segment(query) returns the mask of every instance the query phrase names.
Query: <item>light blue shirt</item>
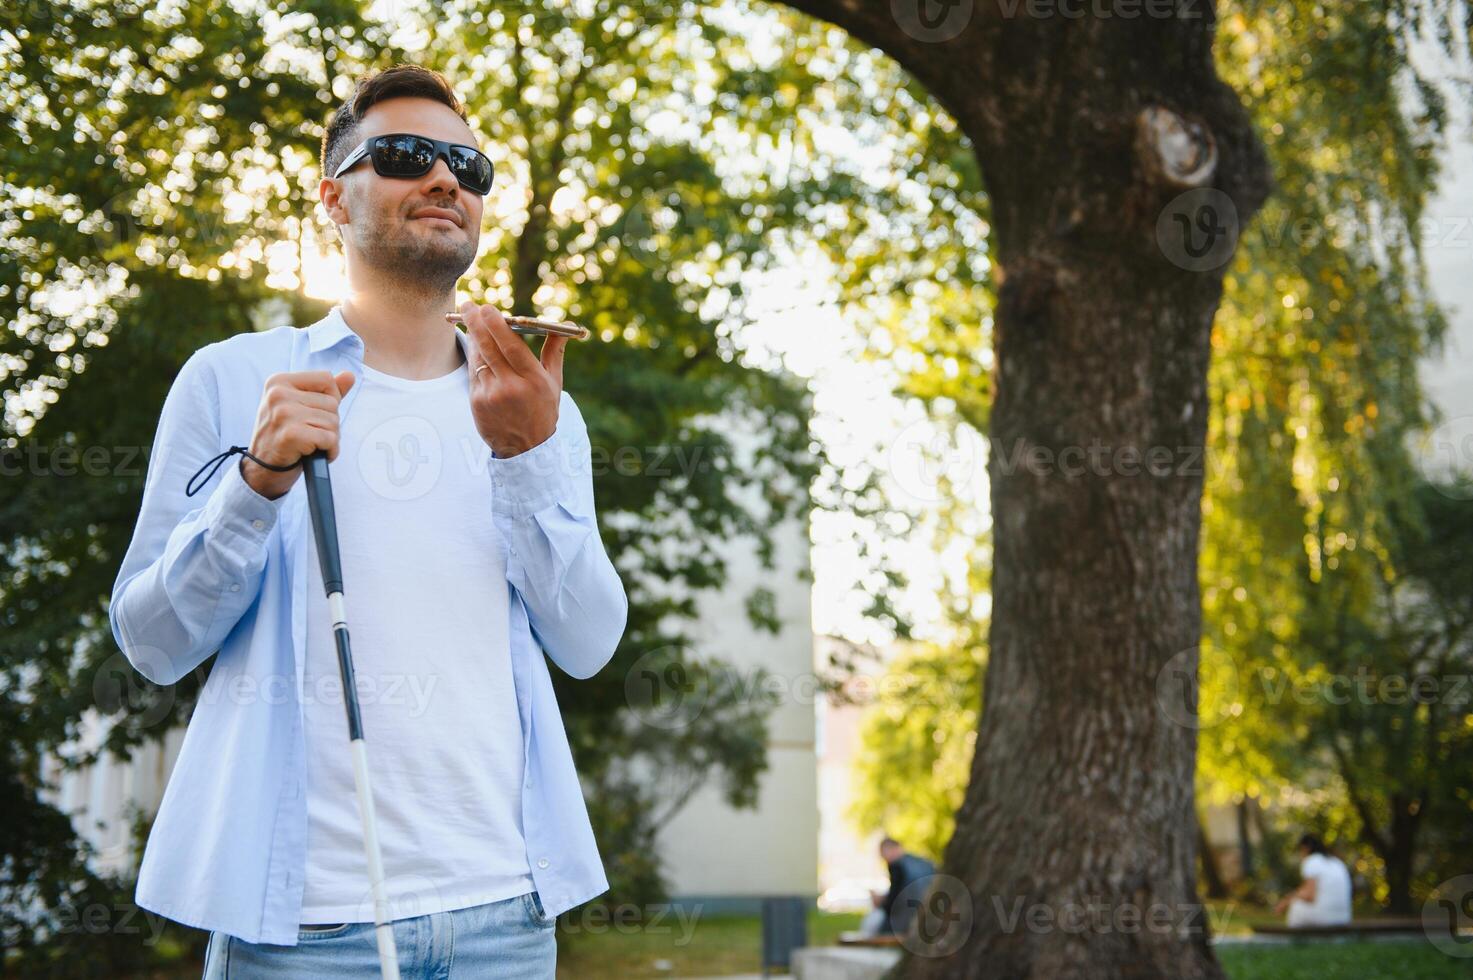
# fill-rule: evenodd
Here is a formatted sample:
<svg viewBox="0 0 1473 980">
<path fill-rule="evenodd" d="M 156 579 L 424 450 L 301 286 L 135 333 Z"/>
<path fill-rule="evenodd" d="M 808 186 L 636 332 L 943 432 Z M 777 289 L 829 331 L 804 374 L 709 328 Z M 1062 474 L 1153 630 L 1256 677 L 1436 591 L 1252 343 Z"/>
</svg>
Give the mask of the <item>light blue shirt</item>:
<svg viewBox="0 0 1473 980">
<path fill-rule="evenodd" d="M 171 685 L 219 651 L 191 719 L 143 854 L 136 896 L 139 906 L 181 923 L 255 942 L 296 945 L 303 892 L 307 822 L 302 691 L 311 524 L 302 477 L 277 500 L 266 499 L 243 480 L 239 454 L 231 455 L 192 497 L 184 489 L 202 465 L 233 446 L 249 446 L 266 379 L 283 371 L 352 370 L 361 383 L 364 343 L 336 309 L 313 326 L 237 335 L 201 348 L 186 361 L 166 397 L 149 460 L 140 516 L 113 590 L 109 614 L 113 635 L 135 669 L 155 684 Z M 488 503 L 507 548 L 511 659 L 525 758 L 522 815 L 529 867 L 544 910 L 554 916 L 608 889 L 549 674 L 547 657 L 575 679 L 592 677 L 610 660 L 626 625 L 628 598 L 597 532 L 588 430 L 572 397 L 563 391 L 555 433 L 542 443 L 509 459 L 486 454 Z M 346 417 L 362 384 L 356 382 L 339 404 L 339 418 Z M 373 731 L 365 731 L 371 776 L 374 753 Z M 470 357 L 464 333 L 457 328 L 456 339 Z M 344 722 L 342 751 L 350 750 Z"/>
</svg>

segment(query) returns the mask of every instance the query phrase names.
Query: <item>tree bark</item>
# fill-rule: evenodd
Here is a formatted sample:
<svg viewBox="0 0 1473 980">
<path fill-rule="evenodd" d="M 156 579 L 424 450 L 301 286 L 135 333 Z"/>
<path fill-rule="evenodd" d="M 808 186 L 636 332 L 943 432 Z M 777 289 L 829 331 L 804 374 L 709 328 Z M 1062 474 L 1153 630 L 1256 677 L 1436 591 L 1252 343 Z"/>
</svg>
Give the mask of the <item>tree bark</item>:
<svg viewBox="0 0 1473 980">
<path fill-rule="evenodd" d="M 1412 801 L 1405 794 L 1397 793 L 1391 796 L 1392 819 L 1387 839 L 1387 850 L 1383 857 L 1385 865 L 1388 890 L 1385 910 L 1392 915 L 1409 916 L 1418 913 L 1411 894 L 1417 836 L 1420 824 L 1421 800 Z"/>
<path fill-rule="evenodd" d="M 790 5 L 836 24 L 896 58 L 951 112 L 974 145 L 989 193 L 993 224 L 990 252 L 998 294 L 989 466 L 994 553 L 989 669 L 971 779 L 933 896 L 922 907 L 895 976 L 907 978 L 1220 978 L 1195 888 L 1194 719 L 1157 704 L 1158 678 L 1174 670 L 1194 707 L 1200 619 L 1197 567 L 1211 326 L 1235 234 L 1210 269 L 1158 232 L 1158 221 L 1179 194 L 1214 195 L 1214 212 L 1188 211 L 1184 227 L 1238 225 L 1255 211 L 1269 191 L 1268 165 L 1239 100 L 1215 75 L 1211 48 L 1216 18 L 1207 0 L 1181 0 L 1163 17 L 1159 3 L 1036 3 L 984 0 L 937 5 L 921 0 L 793 0 Z M 915 15 L 972 9 L 954 36 Z M 1153 476 L 1141 462 L 1153 448 L 1169 455 L 1167 473 Z"/>
<path fill-rule="evenodd" d="M 1250 833 L 1249 820 L 1249 808 L 1252 804 L 1249 797 L 1245 795 L 1239 801 L 1235 809 L 1239 852 L 1240 880 L 1251 885 L 1255 870 L 1254 848 Z"/>
<path fill-rule="evenodd" d="M 1228 890 L 1217 858 L 1206 835 L 1205 827 L 1199 816 L 1197 824 L 1197 842 L 1203 881 L 1205 885 L 1208 898 L 1220 899 L 1228 897 Z"/>
</svg>

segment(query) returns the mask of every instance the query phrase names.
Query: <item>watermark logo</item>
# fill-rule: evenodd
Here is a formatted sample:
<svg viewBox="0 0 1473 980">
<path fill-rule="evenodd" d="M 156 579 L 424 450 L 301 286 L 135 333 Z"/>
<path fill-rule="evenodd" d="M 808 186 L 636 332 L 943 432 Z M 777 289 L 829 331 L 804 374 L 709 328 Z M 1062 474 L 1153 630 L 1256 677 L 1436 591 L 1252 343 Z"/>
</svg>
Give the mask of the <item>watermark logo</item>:
<svg viewBox="0 0 1473 980">
<path fill-rule="evenodd" d="M 150 450 L 149 446 L 106 446 L 98 444 L 84 446 L 64 444 L 43 445 L 28 439 L 16 446 L 0 449 L 0 477 L 33 476 L 61 477 L 90 476 L 138 477 L 145 475 Z"/>
<path fill-rule="evenodd" d="M 1241 228 L 1235 205 L 1228 195 L 1213 188 L 1196 188 L 1177 196 L 1165 206 L 1158 217 L 1156 228 L 1157 243 L 1163 255 L 1174 264 L 1187 271 L 1200 272 L 1220 270 L 1229 262 L 1236 248 Z"/>
<path fill-rule="evenodd" d="M 175 701 L 175 685 L 157 686 L 144 681 L 144 675 L 167 676 L 173 669 L 171 660 L 161 649 L 145 646 L 132 647 L 132 659 L 120 652 L 108 657 L 93 676 L 93 699 L 98 710 L 104 715 L 129 714 L 133 723 L 143 727 L 151 726 L 169 717 Z"/>
<path fill-rule="evenodd" d="M 443 466 L 443 454 L 439 432 L 429 420 L 419 416 L 399 415 L 383 421 L 366 434 L 358 447 L 357 462 L 360 475 L 368 488 L 385 499 L 400 501 L 413 500 L 429 492 L 438 482 Z"/>
<path fill-rule="evenodd" d="M 1036 935 L 1056 934 L 1133 935 L 1148 933 L 1182 937 L 1204 934 L 1210 922 L 1212 933 L 1223 934 L 1235 907 L 1231 903 L 1215 911 L 1197 903 L 1175 903 L 1164 901 L 1141 903 L 1109 897 L 1085 897 L 1057 902 L 1030 902 L 1021 896 L 1007 902 L 1003 896 L 993 896 L 992 905 L 999 929 L 1006 934 L 1030 933 Z"/>
<path fill-rule="evenodd" d="M 647 189 L 626 209 L 619 226 L 619 237 L 624 249 L 638 262 L 651 268 L 665 264 L 672 259 L 670 243 L 678 240 L 695 241 L 709 224 L 704 208 L 697 202 L 690 201 L 677 187 Z"/>
<path fill-rule="evenodd" d="M 664 730 L 673 731 L 684 729 L 696 721 L 704 711 L 711 694 L 711 678 L 709 670 L 702 665 L 684 661 L 675 647 L 662 647 L 644 654 L 630 667 L 625 679 L 626 702 L 639 720 L 644 724 Z"/>
<path fill-rule="evenodd" d="M 1466 705 L 1473 694 L 1473 677 L 1465 673 L 1381 672 L 1363 664 L 1352 671 L 1324 671 L 1321 667 L 1305 673 L 1265 666 L 1240 671 L 1231 654 L 1210 644 L 1204 647 L 1194 676 L 1191 648 L 1170 658 L 1156 677 L 1156 701 L 1161 714 L 1172 723 L 1185 728 L 1208 729 L 1244 712 L 1247 701 L 1260 710 L 1291 703 L 1307 707 L 1318 705 L 1402 706 L 1407 705 Z"/>
<path fill-rule="evenodd" d="M 1473 958 L 1473 919 L 1473 874 L 1459 876 L 1443 883 L 1429 896 L 1422 909 L 1423 929 L 1429 940 L 1440 951 L 1452 957 Z"/>
<path fill-rule="evenodd" d="M 245 705 L 260 703 L 278 705 L 299 701 L 304 705 L 343 705 L 345 700 L 345 690 L 340 673 L 335 670 L 304 674 L 298 696 L 295 674 L 276 672 L 262 674 L 217 672 L 213 668 L 197 700 L 200 705 L 226 704 Z M 378 705 L 393 708 L 395 713 L 408 718 L 421 718 L 428 712 L 441 675 L 428 672 L 415 673 L 356 670 L 353 679 L 355 698 L 360 705 Z"/>
<path fill-rule="evenodd" d="M 986 444 L 982 436 L 969 427 L 961 426 L 949 433 L 924 419 L 906 425 L 890 445 L 887 454 L 887 469 L 900 490 L 919 501 L 935 502 L 942 498 L 944 487 L 949 495 L 963 495 L 971 488 L 981 485 L 986 457 Z"/>
<path fill-rule="evenodd" d="M 1193 479 L 1205 476 L 1208 462 L 1205 446 L 1171 445 L 1108 444 L 1097 438 L 1065 444 L 1042 445 L 1021 437 L 1008 440 L 985 438 L 967 425 L 946 431 L 923 419 L 903 428 L 886 449 L 886 471 L 900 490 L 921 502 L 935 502 L 947 496 L 959 496 L 983 487 L 989 459 L 996 475 L 1006 477 L 1022 474 L 1042 479 L 1073 481 L 1094 477 L 1107 478 Z"/>
<path fill-rule="evenodd" d="M 136 189 L 123 192 L 106 201 L 95 215 L 90 216 L 84 230 L 89 232 L 98 255 L 105 257 L 120 251 L 134 255 L 145 245 L 167 238 L 171 233 L 186 234 L 201 245 L 218 245 L 231 240 L 233 228 L 229 216 L 221 209 L 203 209 L 190 215 L 187 222 L 177 217 L 171 219 L 164 217 L 173 204 L 160 196 L 162 192 L 156 189 Z"/>
<path fill-rule="evenodd" d="M 1417 440 L 1417 463 L 1422 476 L 1442 493 L 1452 499 L 1463 501 L 1473 500 L 1473 415 L 1464 415 L 1446 419 Z"/>
<path fill-rule="evenodd" d="M 1236 703 L 1239 687 L 1239 675 L 1232 658 L 1209 643 L 1200 649 L 1193 647 L 1182 650 L 1170 658 L 1156 676 L 1156 702 L 1161 714 L 1173 724 L 1190 729 L 1205 729 L 1219 724 L 1231 716 L 1231 706 Z M 1202 690 L 1215 692 L 1206 714 L 1202 710 Z"/>
<path fill-rule="evenodd" d="M 1170 19 L 1193 20 L 1202 18 L 1204 0 L 995 0 L 998 12 L 1006 19 L 1013 20 L 1021 16 L 1036 20 L 1059 19 L 1068 20 L 1094 19 L 1099 20 Z"/>
<path fill-rule="evenodd" d="M 150 948 L 157 945 L 167 925 L 165 917 L 141 908 L 132 903 L 91 903 L 84 905 L 65 903 L 55 908 L 55 931 L 64 934 L 73 934 L 137 936 L 143 945 Z"/>
<path fill-rule="evenodd" d="M 927 43 L 942 43 L 952 40 L 961 34 L 971 21 L 974 10 L 974 0 L 890 0 L 891 16 L 903 32 L 916 40 Z"/>
<path fill-rule="evenodd" d="M 960 948 L 971 934 L 974 926 L 974 908 L 970 892 L 960 880 L 951 875 L 937 874 L 907 885 L 896 897 L 895 904 L 902 913 L 911 917 L 909 924 L 899 936 L 902 947 L 914 955 L 930 958 L 947 957 Z"/>
<path fill-rule="evenodd" d="M 415 874 L 400 874 L 385 877 L 383 884 L 388 921 L 397 921 L 426 915 L 442 910 L 444 903 L 440 890 L 428 877 Z M 355 922 L 376 922 L 374 892 L 370 885 L 363 893 L 358 905 Z"/>
</svg>

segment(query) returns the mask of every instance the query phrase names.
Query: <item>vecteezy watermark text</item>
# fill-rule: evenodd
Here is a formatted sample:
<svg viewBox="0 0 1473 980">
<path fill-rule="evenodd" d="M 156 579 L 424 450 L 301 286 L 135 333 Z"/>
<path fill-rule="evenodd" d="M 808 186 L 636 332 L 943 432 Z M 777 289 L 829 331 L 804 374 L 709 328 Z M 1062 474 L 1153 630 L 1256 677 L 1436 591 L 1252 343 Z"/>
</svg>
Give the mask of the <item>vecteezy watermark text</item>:
<svg viewBox="0 0 1473 980">
<path fill-rule="evenodd" d="M 1095 438 L 1088 446 L 1070 445 L 1056 450 L 1018 438 L 1008 448 L 993 440 L 993 450 L 997 455 L 999 470 L 1007 476 L 1021 471 L 1037 476 L 1060 475 L 1074 479 L 1086 475 L 1105 476 L 1201 476 L 1204 472 L 1203 462 L 1205 451 L 1203 446 L 1122 446 L 1110 447 Z"/>
</svg>

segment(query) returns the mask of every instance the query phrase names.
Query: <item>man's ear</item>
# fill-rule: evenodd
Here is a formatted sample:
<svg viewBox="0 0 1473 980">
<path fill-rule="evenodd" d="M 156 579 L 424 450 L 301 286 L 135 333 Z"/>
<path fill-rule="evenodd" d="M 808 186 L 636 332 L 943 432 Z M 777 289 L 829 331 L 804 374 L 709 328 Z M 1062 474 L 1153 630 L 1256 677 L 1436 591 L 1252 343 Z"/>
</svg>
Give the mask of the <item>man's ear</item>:
<svg viewBox="0 0 1473 980">
<path fill-rule="evenodd" d="M 340 180 L 325 178 L 319 182 L 318 194 L 320 203 L 333 224 L 340 226 L 350 223 L 345 197 L 345 188 Z"/>
</svg>

